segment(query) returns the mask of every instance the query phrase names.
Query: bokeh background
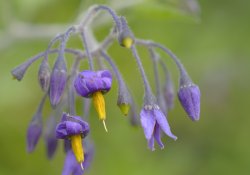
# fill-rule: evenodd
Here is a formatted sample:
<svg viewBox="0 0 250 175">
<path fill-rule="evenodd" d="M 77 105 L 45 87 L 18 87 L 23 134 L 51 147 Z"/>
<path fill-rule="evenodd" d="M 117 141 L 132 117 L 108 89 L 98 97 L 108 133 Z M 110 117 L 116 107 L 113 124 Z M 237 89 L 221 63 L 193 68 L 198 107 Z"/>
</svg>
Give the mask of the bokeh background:
<svg viewBox="0 0 250 175">
<path fill-rule="evenodd" d="M 47 160 L 45 152 L 45 145 L 43 139 L 40 140 L 35 152 L 31 154 L 26 153 L 26 144 L 25 137 L 28 124 L 40 101 L 42 94 L 37 79 L 38 62 L 31 67 L 21 83 L 12 79 L 10 72 L 12 68 L 34 55 L 44 50 L 52 37 L 66 29 L 69 25 L 74 23 L 81 13 L 90 5 L 94 3 L 104 3 L 110 5 L 116 9 L 118 14 L 126 16 L 129 24 L 135 35 L 140 38 L 151 39 L 164 44 L 179 56 L 195 83 L 199 85 L 202 93 L 201 106 L 201 117 L 199 122 L 191 123 L 176 98 L 174 110 L 169 112 L 169 122 L 173 131 L 178 137 L 178 141 L 173 141 L 165 136 L 163 140 L 165 144 L 165 149 L 161 150 L 157 147 L 156 151 L 152 152 L 147 149 L 146 141 L 140 126 L 135 128 L 130 125 L 128 118 L 122 116 L 116 105 L 117 86 L 116 81 L 111 92 L 106 96 L 108 117 L 107 123 L 109 130 L 108 134 L 104 132 L 102 125 L 98 122 L 95 111 L 91 108 L 90 119 L 91 129 L 91 137 L 95 145 L 95 157 L 87 175 L 150 175 L 154 174 L 163 175 L 183 175 L 238 174 L 245 175 L 250 174 L 250 117 L 249 113 L 250 85 L 249 77 L 250 73 L 250 36 L 250 1 L 244 0 L 233 1 L 223 0 L 201 0 L 197 2 L 190 0 L 155 0 L 114 1 L 48 0 L 0 0 L 0 7 L 0 148 L 0 175 L 53 175 L 60 174 L 63 166 L 64 156 L 62 145 L 60 145 L 53 160 Z M 139 75 L 135 62 L 127 50 L 119 47 L 116 41 L 109 51 L 116 62 L 136 98 L 139 108 L 142 104 L 142 81 L 138 81 Z M 146 50 L 140 49 L 140 54 L 153 88 L 154 84 L 152 65 L 148 58 Z M 97 26 L 94 31 L 98 39 L 102 39 L 108 32 L 111 25 L 111 19 L 105 18 L 104 23 Z M 170 57 L 164 56 L 173 76 L 175 87 L 178 87 L 178 73 Z M 75 37 L 68 46 L 82 48 Z M 51 110 L 47 101 L 44 113 L 44 121 Z M 78 99 L 78 111 L 81 107 Z"/>
</svg>

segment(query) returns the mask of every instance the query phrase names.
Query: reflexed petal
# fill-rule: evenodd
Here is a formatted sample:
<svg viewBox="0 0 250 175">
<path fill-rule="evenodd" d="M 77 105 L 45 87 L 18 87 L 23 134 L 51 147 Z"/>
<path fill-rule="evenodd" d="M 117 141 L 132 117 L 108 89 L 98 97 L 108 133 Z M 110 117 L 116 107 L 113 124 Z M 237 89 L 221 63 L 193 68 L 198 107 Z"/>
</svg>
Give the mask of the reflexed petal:
<svg viewBox="0 0 250 175">
<path fill-rule="evenodd" d="M 151 139 L 153 134 L 154 128 L 156 122 L 151 110 L 148 110 L 142 109 L 140 114 L 141 118 L 140 117 L 142 128 L 143 126 L 145 136 L 147 140 Z"/>
<path fill-rule="evenodd" d="M 82 133 L 82 127 L 79 123 L 71 121 L 67 121 L 65 122 L 66 126 L 66 130 L 68 135 L 76 135 Z"/>
<path fill-rule="evenodd" d="M 161 138 L 160 127 L 158 123 L 156 122 L 155 128 L 154 131 L 154 137 L 161 149 L 165 148 L 164 147 L 164 144 L 162 143 Z"/>
<path fill-rule="evenodd" d="M 94 92 L 99 91 L 103 92 L 104 93 L 108 92 L 110 90 L 112 82 L 112 76 L 110 72 L 111 71 L 105 70 L 93 72 L 95 71 L 93 71 L 86 70 L 79 73 L 74 82 L 74 85 L 77 93 L 82 96 L 85 97 L 90 97 Z"/>
<path fill-rule="evenodd" d="M 151 151 L 154 151 L 155 150 L 154 145 L 154 137 L 152 136 L 148 141 L 148 146 Z"/>
<path fill-rule="evenodd" d="M 68 134 L 66 128 L 66 122 L 61 122 L 63 123 L 59 123 L 56 128 L 56 138 L 60 139 L 64 139 L 68 137 Z"/>
<path fill-rule="evenodd" d="M 60 123 L 57 125 L 56 130 L 56 137 L 59 139 L 65 139 L 70 136 L 73 135 L 81 134 L 84 138 L 88 133 L 89 131 L 89 127 L 88 123 L 82 120 L 81 117 L 77 116 L 72 116 L 64 112 Z"/>
<path fill-rule="evenodd" d="M 163 130 L 164 133 L 167 134 L 167 135 L 175 140 L 178 138 L 173 134 L 172 133 L 170 129 L 170 127 L 166 118 L 162 112 L 161 110 L 154 109 L 154 112 L 153 112 L 157 122 L 162 130 Z"/>
</svg>

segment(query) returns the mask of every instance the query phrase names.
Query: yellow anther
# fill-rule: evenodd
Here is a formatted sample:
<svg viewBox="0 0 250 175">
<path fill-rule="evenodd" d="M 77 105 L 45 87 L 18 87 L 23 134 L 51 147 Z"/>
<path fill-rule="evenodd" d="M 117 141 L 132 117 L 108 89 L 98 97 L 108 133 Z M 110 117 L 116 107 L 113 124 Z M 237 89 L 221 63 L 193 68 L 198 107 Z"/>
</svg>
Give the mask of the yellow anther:
<svg viewBox="0 0 250 175">
<path fill-rule="evenodd" d="M 71 138 L 71 143 L 72 149 L 78 163 L 82 164 L 82 163 L 84 160 L 84 152 L 82 144 L 82 139 L 80 134 L 76 135 L 72 135 Z"/>
<path fill-rule="evenodd" d="M 132 38 L 128 37 L 125 37 L 122 41 L 122 46 L 123 46 L 127 48 L 131 48 L 131 47 L 133 43 L 134 42 Z"/>
<path fill-rule="evenodd" d="M 98 91 L 94 93 L 92 97 L 93 97 L 93 100 L 95 108 L 99 116 L 100 121 L 101 120 L 105 120 L 106 118 L 105 103 L 105 102 L 102 92 Z"/>
<path fill-rule="evenodd" d="M 92 96 L 95 108 L 99 116 L 99 119 L 102 120 L 104 127 L 105 131 L 108 132 L 105 122 L 106 116 L 105 106 L 105 102 L 102 92 L 98 91 L 94 93 L 93 96 Z"/>
<path fill-rule="evenodd" d="M 118 105 L 118 106 L 123 114 L 123 115 L 127 116 L 130 109 L 130 105 L 128 104 L 123 103 L 123 104 Z"/>
</svg>

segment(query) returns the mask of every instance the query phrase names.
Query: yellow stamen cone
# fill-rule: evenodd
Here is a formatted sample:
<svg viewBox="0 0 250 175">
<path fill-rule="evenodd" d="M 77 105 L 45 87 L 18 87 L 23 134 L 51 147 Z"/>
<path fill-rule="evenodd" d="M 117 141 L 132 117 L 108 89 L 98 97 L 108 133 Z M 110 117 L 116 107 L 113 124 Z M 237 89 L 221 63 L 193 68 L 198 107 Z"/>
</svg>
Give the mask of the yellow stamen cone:
<svg viewBox="0 0 250 175">
<path fill-rule="evenodd" d="M 131 47 L 133 43 L 133 39 L 132 39 L 129 37 L 125 37 L 122 41 L 122 45 L 127 48 L 131 48 Z"/>
<path fill-rule="evenodd" d="M 106 115 L 105 106 L 105 102 L 102 92 L 98 91 L 94 93 L 92 97 L 93 99 L 94 106 L 99 116 L 99 119 L 103 121 L 103 124 L 106 131 L 107 132 L 106 124 L 105 123 Z"/>
<path fill-rule="evenodd" d="M 123 103 L 123 104 L 118 105 L 118 106 L 120 109 L 123 115 L 127 116 L 130 109 L 130 105 L 128 104 Z"/>
<path fill-rule="evenodd" d="M 76 158 L 77 162 L 82 164 L 82 163 L 84 160 L 84 152 L 82 144 L 82 139 L 80 134 L 76 135 L 71 136 L 71 144 L 73 152 Z"/>
</svg>

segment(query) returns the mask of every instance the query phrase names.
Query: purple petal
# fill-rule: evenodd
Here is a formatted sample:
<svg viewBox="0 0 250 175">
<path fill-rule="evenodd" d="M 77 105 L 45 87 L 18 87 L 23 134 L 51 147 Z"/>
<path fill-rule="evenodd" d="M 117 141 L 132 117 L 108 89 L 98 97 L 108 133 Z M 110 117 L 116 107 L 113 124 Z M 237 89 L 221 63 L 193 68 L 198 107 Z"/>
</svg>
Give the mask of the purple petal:
<svg viewBox="0 0 250 175">
<path fill-rule="evenodd" d="M 76 135 L 82 133 L 83 129 L 82 131 L 82 127 L 79 123 L 70 121 L 66 121 L 65 124 L 66 122 L 66 130 L 68 135 Z"/>
<path fill-rule="evenodd" d="M 74 154 L 71 150 L 69 150 L 66 155 L 65 162 L 64 161 L 64 166 L 63 170 L 62 175 L 69 175 L 73 173 L 77 165 L 80 166 L 76 160 Z"/>
<path fill-rule="evenodd" d="M 56 130 L 56 137 L 60 139 L 65 139 L 70 136 L 73 135 L 81 134 L 84 138 L 88 133 L 89 131 L 89 127 L 88 123 L 82 120 L 81 117 L 77 116 L 72 116 L 68 114 L 65 113 L 64 112 L 60 123 L 57 125 Z"/>
<path fill-rule="evenodd" d="M 164 149 L 164 145 L 161 140 L 161 138 L 160 127 L 158 123 L 156 122 L 155 128 L 154 131 L 154 137 L 161 149 Z"/>
<path fill-rule="evenodd" d="M 98 71 L 96 72 L 92 71 L 86 70 L 79 73 L 74 82 L 74 85 L 77 93 L 82 96 L 85 97 L 90 97 L 93 93 L 97 91 L 101 91 L 104 93 L 108 92 L 110 90 L 112 82 L 112 77 L 110 71 L 106 70 Z"/>
<path fill-rule="evenodd" d="M 69 136 L 68 135 L 66 128 L 66 122 L 61 122 L 63 123 L 59 123 L 56 128 L 56 138 L 59 139 L 65 139 Z"/>
<path fill-rule="evenodd" d="M 172 133 L 170 129 L 170 127 L 166 118 L 160 109 L 154 109 L 154 112 L 153 112 L 157 122 L 162 130 L 163 130 L 164 133 L 167 134 L 167 135 L 175 140 L 178 138 L 173 134 Z"/>
<path fill-rule="evenodd" d="M 154 151 L 155 150 L 154 145 L 154 137 L 152 136 L 148 141 L 148 146 L 151 151 Z"/>
<path fill-rule="evenodd" d="M 142 128 L 143 126 L 145 136 L 148 141 L 152 138 L 153 133 L 155 124 L 156 122 L 151 110 L 142 109 L 140 115 L 142 117 L 140 117 Z"/>
<path fill-rule="evenodd" d="M 181 103 L 184 109 L 190 118 L 194 121 L 198 121 L 200 117 L 200 91 L 198 86 L 194 85 L 189 85 L 191 86 L 187 86 L 180 88 L 178 94 L 179 100 Z"/>
</svg>

